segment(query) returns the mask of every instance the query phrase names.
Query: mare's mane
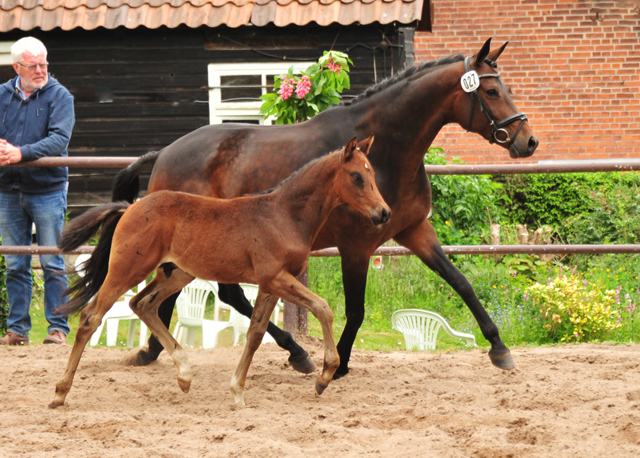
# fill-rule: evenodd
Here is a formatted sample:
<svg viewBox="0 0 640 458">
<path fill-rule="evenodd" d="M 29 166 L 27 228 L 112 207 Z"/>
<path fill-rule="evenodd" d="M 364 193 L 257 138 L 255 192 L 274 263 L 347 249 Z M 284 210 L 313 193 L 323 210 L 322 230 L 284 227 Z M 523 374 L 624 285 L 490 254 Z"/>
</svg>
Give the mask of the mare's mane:
<svg viewBox="0 0 640 458">
<path fill-rule="evenodd" d="M 460 54 L 443 57 L 437 60 L 424 62 L 416 66 L 410 67 L 401 72 L 391 76 L 385 79 L 379 83 L 367 89 L 355 98 L 349 101 L 344 101 L 339 105 L 353 105 L 367 98 L 392 86 L 401 81 L 411 77 L 418 73 L 430 71 L 438 67 L 449 64 L 462 61 L 464 60 L 464 56 Z"/>
</svg>

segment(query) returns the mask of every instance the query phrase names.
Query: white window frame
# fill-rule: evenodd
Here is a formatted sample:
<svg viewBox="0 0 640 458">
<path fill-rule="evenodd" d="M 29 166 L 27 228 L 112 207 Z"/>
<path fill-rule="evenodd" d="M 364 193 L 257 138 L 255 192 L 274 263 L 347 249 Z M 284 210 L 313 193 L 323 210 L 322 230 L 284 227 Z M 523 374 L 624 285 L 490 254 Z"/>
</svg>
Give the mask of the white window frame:
<svg viewBox="0 0 640 458">
<path fill-rule="evenodd" d="M 0 65 L 3 66 L 8 65 L 12 65 L 13 63 L 11 56 L 11 51 L 10 49 L 14 42 L 8 42 L 0 41 Z"/>
<path fill-rule="evenodd" d="M 264 63 L 236 63 L 208 64 L 209 106 L 210 124 L 220 124 L 224 121 L 236 121 L 251 120 L 258 121 L 262 125 L 270 125 L 275 121 L 270 117 L 266 119 L 259 112 L 263 101 L 247 102 L 221 102 L 221 76 L 236 75 L 261 75 L 262 94 L 266 94 L 267 75 L 280 75 L 288 72 L 289 67 L 293 66 L 295 74 L 305 70 L 314 62 L 286 62 Z"/>
</svg>

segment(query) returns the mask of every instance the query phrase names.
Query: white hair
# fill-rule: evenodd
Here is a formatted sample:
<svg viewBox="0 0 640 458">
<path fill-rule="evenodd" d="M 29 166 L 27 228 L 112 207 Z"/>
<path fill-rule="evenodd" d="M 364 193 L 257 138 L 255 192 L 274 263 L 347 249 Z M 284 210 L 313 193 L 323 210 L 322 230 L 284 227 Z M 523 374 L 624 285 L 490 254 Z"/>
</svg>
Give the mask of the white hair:
<svg viewBox="0 0 640 458">
<path fill-rule="evenodd" d="M 14 43 L 11 47 L 11 55 L 13 63 L 21 62 L 23 59 L 23 53 L 28 52 L 34 55 L 44 54 L 46 59 L 47 54 L 47 50 L 44 44 L 39 40 L 33 37 L 24 37 Z"/>
</svg>

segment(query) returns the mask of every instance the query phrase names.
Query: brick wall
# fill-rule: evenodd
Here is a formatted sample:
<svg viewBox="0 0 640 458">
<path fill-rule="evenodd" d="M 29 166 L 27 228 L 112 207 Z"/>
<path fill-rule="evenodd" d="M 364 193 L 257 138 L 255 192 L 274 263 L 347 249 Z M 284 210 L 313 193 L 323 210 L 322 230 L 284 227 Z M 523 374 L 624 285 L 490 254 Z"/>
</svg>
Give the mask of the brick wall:
<svg viewBox="0 0 640 458">
<path fill-rule="evenodd" d="M 433 32 L 416 32 L 416 58 L 418 62 L 460 53 L 467 55 L 477 52 L 487 38 L 492 37 L 492 49 L 509 40 L 509 45 L 498 61 L 504 83 L 510 88 L 517 107 L 528 115 L 532 127 L 541 144 L 530 161 L 535 162 L 540 160 L 640 158 L 640 1 L 519 0 L 432 0 L 433 16 Z M 456 124 L 445 127 L 433 144 L 445 148 L 448 156 L 457 156 L 467 162 L 500 163 L 511 161 L 506 150 L 489 144 L 476 134 L 467 133 Z"/>
</svg>

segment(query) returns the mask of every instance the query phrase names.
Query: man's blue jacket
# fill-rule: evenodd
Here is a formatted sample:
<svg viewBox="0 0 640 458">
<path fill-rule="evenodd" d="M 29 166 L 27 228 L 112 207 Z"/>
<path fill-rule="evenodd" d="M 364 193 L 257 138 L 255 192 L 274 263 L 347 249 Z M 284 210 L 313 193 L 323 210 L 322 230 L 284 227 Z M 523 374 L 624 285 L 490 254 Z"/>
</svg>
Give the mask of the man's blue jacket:
<svg viewBox="0 0 640 458">
<path fill-rule="evenodd" d="M 75 120 L 73 104 L 73 97 L 65 87 L 50 75 L 47 84 L 42 88 L 35 91 L 25 101 L 17 92 L 14 78 L 0 87 L 0 138 L 20 148 L 22 153 L 22 162 L 31 161 L 47 156 L 68 156 L 67 150 Z M 41 193 L 64 189 L 68 178 L 68 169 L 64 167 L 7 167 L 0 167 L 0 191 L 13 191 L 17 190 L 27 193 Z"/>
</svg>

